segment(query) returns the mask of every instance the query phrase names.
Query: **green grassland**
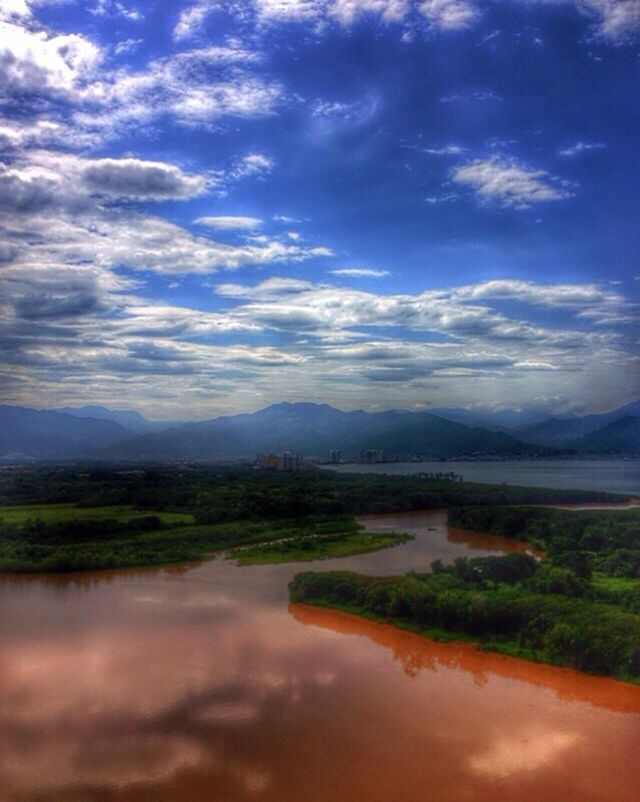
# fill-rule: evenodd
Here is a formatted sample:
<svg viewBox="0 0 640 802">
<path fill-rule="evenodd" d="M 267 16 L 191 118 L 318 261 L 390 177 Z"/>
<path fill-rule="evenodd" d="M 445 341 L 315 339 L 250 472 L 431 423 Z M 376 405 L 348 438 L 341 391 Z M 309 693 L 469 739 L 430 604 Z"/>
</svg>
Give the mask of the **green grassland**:
<svg viewBox="0 0 640 802">
<path fill-rule="evenodd" d="M 158 565 L 211 558 L 216 552 L 258 543 L 306 540 L 341 533 L 347 536 L 359 533 L 359 528 L 353 516 L 310 516 L 297 519 L 247 519 L 207 524 L 194 524 L 192 514 L 150 510 L 138 511 L 127 505 L 76 508 L 71 505 L 53 505 L 43 505 L 3 507 L 11 513 L 0 518 L 0 572 L 58 572 Z M 357 548 L 364 549 L 364 539 L 361 534 Z"/>
<path fill-rule="evenodd" d="M 239 565 L 272 564 L 277 563 L 307 561 L 351 556 L 396 546 L 408 541 L 413 537 L 406 534 L 386 533 L 382 534 L 359 531 L 348 531 L 329 535 L 315 535 L 301 537 L 233 550 L 229 556 L 235 559 Z"/>
<path fill-rule="evenodd" d="M 157 516 L 163 523 L 170 524 L 185 523 L 189 524 L 194 522 L 194 517 L 191 513 L 181 512 L 169 512 L 161 510 L 137 510 L 129 505 L 121 505 L 84 507 L 69 503 L 8 505 L 0 506 L 0 522 L 7 525 L 21 527 L 38 520 L 47 523 L 57 523 L 75 520 L 79 521 L 112 519 L 120 522 L 127 521 L 133 521 L 150 515 Z"/>
</svg>

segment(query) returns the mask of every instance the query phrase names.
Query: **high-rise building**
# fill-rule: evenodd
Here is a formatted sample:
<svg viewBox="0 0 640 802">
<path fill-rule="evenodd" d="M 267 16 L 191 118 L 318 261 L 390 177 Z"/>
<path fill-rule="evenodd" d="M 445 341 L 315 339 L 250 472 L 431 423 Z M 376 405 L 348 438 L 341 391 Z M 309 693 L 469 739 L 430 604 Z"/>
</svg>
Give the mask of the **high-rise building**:
<svg viewBox="0 0 640 802">
<path fill-rule="evenodd" d="M 380 449 L 368 449 L 362 451 L 360 457 L 360 462 L 367 464 L 382 463 L 385 461 L 385 457 L 384 450 Z"/>
<path fill-rule="evenodd" d="M 287 451 L 282 454 L 269 453 L 256 455 L 256 464 L 260 467 L 274 470 L 291 471 L 298 471 L 304 469 L 306 465 L 304 458 L 302 454 Z"/>
</svg>

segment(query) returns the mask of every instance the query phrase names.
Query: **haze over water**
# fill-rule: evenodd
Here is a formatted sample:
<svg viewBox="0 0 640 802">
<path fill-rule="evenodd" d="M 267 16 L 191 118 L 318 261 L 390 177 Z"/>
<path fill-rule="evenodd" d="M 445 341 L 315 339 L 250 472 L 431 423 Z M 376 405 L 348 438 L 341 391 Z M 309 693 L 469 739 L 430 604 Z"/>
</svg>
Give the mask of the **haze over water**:
<svg viewBox="0 0 640 802">
<path fill-rule="evenodd" d="M 383 473 L 398 475 L 421 473 L 453 472 L 464 477 L 464 481 L 492 483 L 506 483 L 514 485 L 602 491 L 625 494 L 640 493 L 640 461 L 628 459 L 583 460 L 531 460 L 423 462 L 419 463 L 349 464 L 336 467 L 340 472 Z"/>
<path fill-rule="evenodd" d="M 640 796 L 640 687 L 477 651 L 470 645 L 437 644 L 397 629 L 331 611 L 287 604 L 286 582 L 299 570 L 345 568 L 380 574 L 427 568 L 432 559 L 497 553 L 525 546 L 495 537 L 447 529 L 444 511 L 368 517 L 370 528 L 396 528 L 417 533 L 416 540 L 396 548 L 357 557 L 312 563 L 239 568 L 225 559 L 174 568 L 87 573 L 70 576 L 5 577 L 0 580 L 0 798 L 1 802 L 196 802 L 260 800 L 267 802 L 390 802 L 480 802 L 546 800 L 557 802 L 635 802 Z"/>
</svg>

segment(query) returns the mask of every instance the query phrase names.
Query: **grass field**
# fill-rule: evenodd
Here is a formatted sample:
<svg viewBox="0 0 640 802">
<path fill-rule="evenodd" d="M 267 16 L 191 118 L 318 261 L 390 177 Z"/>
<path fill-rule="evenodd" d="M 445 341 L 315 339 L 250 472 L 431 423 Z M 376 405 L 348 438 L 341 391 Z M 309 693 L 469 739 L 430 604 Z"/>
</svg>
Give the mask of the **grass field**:
<svg viewBox="0 0 640 802">
<path fill-rule="evenodd" d="M 240 565 L 268 564 L 304 561 L 352 556 L 395 546 L 412 539 L 411 535 L 390 533 L 378 534 L 359 531 L 327 535 L 298 537 L 286 540 L 233 550 L 229 555 Z"/>
<path fill-rule="evenodd" d="M 130 506 L 121 505 L 115 506 L 87 507 L 81 507 L 70 504 L 43 504 L 39 505 L 8 505 L 0 506 L 0 522 L 8 525 L 21 527 L 27 524 L 38 520 L 48 524 L 66 522 L 76 520 L 100 520 L 109 519 L 121 522 L 132 521 L 152 515 L 158 517 L 165 524 L 193 523 L 193 515 L 186 513 L 179 513 L 149 510 L 138 510 Z"/>
<path fill-rule="evenodd" d="M 131 506 L 77 507 L 71 504 L 48 504 L 44 505 L 6 505 L 0 508 L 0 572 L 70 571 L 166 564 L 211 558 L 215 552 L 237 549 L 252 544 L 280 543 L 296 544 L 284 548 L 271 545 L 263 553 L 253 555 L 256 562 L 279 562 L 285 559 L 313 559 L 323 556 L 341 556 L 393 545 L 400 541 L 392 537 L 364 535 L 353 516 L 317 516 L 283 520 L 260 518 L 205 524 L 194 523 L 192 514 L 137 509 Z M 306 542 L 317 538 L 323 541 L 310 549 Z M 338 543 L 332 542 L 337 532 L 343 539 Z M 296 558 L 295 549 L 302 553 Z"/>
</svg>

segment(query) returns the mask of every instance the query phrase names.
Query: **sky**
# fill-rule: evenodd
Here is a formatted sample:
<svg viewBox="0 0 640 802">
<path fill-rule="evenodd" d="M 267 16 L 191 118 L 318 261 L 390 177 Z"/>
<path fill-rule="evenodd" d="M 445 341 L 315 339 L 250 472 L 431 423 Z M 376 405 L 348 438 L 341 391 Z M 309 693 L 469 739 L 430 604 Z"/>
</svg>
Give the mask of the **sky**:
<svg viewBox="0 0 640 802">
<path fill-rule="evenodd" d="M 639 134 L 640 0 L 244 0 L 183 2 L 152 0 L 0 0 L 0 402 L 37 407 L 99 403 L 116 408 L 135 408 L 153 418 L 201 419 L 287 401 L 317 401 L 348 409 L 456 407 L 591 412 L 610 410 L 638 397 L 640 373 L 638 332 L 640 159 Z"/>
</svg>

